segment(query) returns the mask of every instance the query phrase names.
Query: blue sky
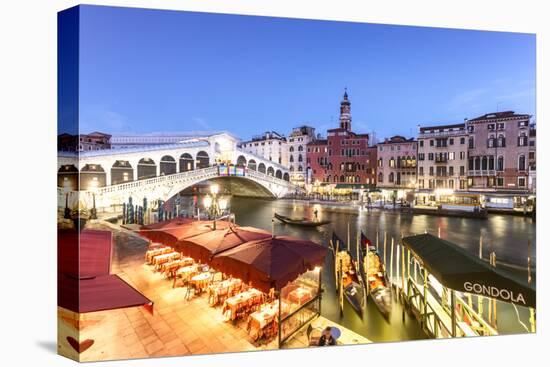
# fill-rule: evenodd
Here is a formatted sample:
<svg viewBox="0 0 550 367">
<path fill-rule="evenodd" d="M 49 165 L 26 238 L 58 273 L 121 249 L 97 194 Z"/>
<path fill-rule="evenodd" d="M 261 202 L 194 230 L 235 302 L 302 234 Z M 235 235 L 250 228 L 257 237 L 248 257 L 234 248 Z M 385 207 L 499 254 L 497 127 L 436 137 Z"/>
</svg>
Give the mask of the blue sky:
<svg viewBox="0 0 550 367">
<path fill-rule="evenodd" d="M 511 109 L 523 113 L 535 114 L 535 35 L 291 19 L 105 7 L 83 6 L 80 15 L 80 123 L 82 132 L 99 131 L 120 133 L 174 132 L 196 130 L 228 130 L 245 139 L 267 130 L 275 130 L 287 135 L 292 127 L 305 123 L 315 126 L 322 133 L 337 125 L 340 99 L 346 86 L 352 103 L 353 129 L 358 132 L 375 131 L 379 139 L 396 134 L 415 135 L 418 124 L 454 123 L 486 113 Z"/>
</svg>

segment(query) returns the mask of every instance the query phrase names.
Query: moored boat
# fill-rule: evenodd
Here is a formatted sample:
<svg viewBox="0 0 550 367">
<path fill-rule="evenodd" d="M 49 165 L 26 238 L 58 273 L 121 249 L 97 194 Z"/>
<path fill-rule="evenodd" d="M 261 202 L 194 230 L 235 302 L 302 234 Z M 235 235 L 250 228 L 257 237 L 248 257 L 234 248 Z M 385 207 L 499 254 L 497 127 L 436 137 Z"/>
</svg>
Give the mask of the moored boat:
<svg viewBox="0 0 550 367">
<path fill-rule="evenodd" d="M 366 274 L 368 287 L 369 287 L 369 295 L 374 302 L 376 306 L 385 318 L 388 318 L 392 308 L 391 297 L 391 292 L 386 274 L 385 267 L 375 247 L 371 246 L 367 246 L 366 256 L 364 258 L 364 266 Z"/>
<path fill-rule="evenodd" d="M 309 227 L 315 227 L 325 225 L 329 223 L 331 222 L 327 220 L 323 221 L 312 221 L 305 218 L 299 219 L 292 218 L 278 214 L 279 213 L 274 213 L 274 217 L 280 221 L 287 224 L 302 226 Z"/>
<path fill-rule="evenodd" d="M 337 264 L 341 262 L 342 268 L 342 281 L 340 285 L 343 289 L 344 297 L 351 306 L 360 317 L 363 317 L 363 301 L 365 297 L 365 290 L 361 276 L 349 251 L 345 250 L 336 250 L 342 246 L 344 241 L 340 240 L 333 232 L 331 244 L 334 256 L 334 260 Z M 336 241 L 340 242 L 338 246 L 334 245 Z"/>
</svg>

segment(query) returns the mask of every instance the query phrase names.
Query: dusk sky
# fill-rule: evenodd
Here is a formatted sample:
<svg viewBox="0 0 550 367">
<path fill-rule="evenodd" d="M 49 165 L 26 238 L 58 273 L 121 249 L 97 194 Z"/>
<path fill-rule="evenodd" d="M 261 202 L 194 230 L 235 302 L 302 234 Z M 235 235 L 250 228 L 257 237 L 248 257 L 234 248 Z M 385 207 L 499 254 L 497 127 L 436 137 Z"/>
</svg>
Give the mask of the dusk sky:
<svg viewBox="0 0 550 367">
<path fill-rule="evenodd" d="M 80 11 L 80 132 L 100 131 L 114 133 L 182 132 L 194 130 L 227 130 L 244 139 L 270 129 L 287 135 L 293 127 L 307 123 L 323 134 L 338 123 L 339 103 L 346 86 L 352 103 L 352 129 L 357 132 L 375 132 L 379 140 L 396 134 L 415 136 L 418 125 L 455 123 L 490 112 L 508 110 L 535 115 L 535 35 L 322 21 L 105 7 L 83 6 Z"/>
</svg>

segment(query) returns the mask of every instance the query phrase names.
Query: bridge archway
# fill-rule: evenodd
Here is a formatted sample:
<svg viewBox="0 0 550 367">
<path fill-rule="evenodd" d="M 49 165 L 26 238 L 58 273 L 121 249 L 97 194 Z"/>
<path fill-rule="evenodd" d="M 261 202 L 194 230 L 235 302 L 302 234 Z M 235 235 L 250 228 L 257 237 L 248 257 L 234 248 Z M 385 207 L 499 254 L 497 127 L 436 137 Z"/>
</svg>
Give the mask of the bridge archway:
<svg viewBox="0 0 550 367">
<path fill-rule="evenodd" d="M 133 168 L 128 161 L 124 160 L 117 160 L 111 168 L 111 185 L 114 185 L 127 182 L 134 180 L 134 173 Z"/>
<path fill-rule="evenodd" d="M 258 166 L 258 171 L 265 174 L 266 172 L 266 167 L 264 163 L 260 163 Z"/>
<path fill-rule="evenodd" d="M 267 175 L 272 176 L 274 176 L 274 171 L 273 167 L 269 166 L 271 167 L 268 167 L 267 171 Z"/>
<path fill-rule="evenodd" d="M 185 172 L 190 171 L 194 169 L 194 161 L 193 157 L 189 154 L 188 153 L 184 153 L 180 156 L 179 163 L 179 168 L 180 172 Z"/>
<path fill-rule="evenodd" d="M 177 165 L 175 160 L 172 156 L 168 155 L 166 155 L 161 158 L 160 163 L 160 175 L 168 175 L 177 173 Z"/>
<path fill-rule="evenodd" d="M 79 186 L 79 172 L 77 167 L 71 164 L 67 165 L 64 165 L 59 168 L 58 173 L 57 186 L 62 188 L 66 188 L 70 190 L 77 190 Z"/>
<path fill-rule="evenodd" d="M 286 171 L 283 176 L 283 180 L 287 181 L 288 183 L 289 179 L 289 175 Z"/>
<path fill-rule="evenodd" d="M 80 170 L 80 189 L 86 190 L 93 186 L 97 187 L 101 187 L 106 186 L 106 175 L 105 171 L 101 165 L 97 164 L 87 164 Z"/>
<path fill-rule="evenodd" d="M 199 151 L 197 154 L 196 159 L 196 168 L 199 169 L 205 168 L 209 167 L 210 163 L 209 160 L 209 156 L 207 152 L 203 151 Z"/>
<path fill-rule="evenodd" d="M 181 193 L 184 195 L 191 195 L 197 192 L 193 189 L 197 186 L 202 186 L 207 183 L 210 184 L 217 183 L 224 193 L 231 193 L 230 195 L 234 197 L 248 197 L 271 198 L 276 198 L 276 192 L 274 192 L 265 184 L 247 177 L 233 176 L 226 176 L 224 177 L 215 177 L 191 183 L 185 183 L 183 182 L 175 187 L 161 199 L 167 201 Z M 202 204 L 202 200 L 200 198 L 198 203 Z"/>
<path fill-rule="evenodd" d="M 143 158 L 138 162 L 137 171 L 137 179 L 140 180 L 149 178 L 156 177 L 156 165 L 154 161 L 150 158 Z"/>
<path fill-rule="evenodd" d="M 239 166 L 246 167 L 247 163 L 247 162 L 246 158 L 242 155 L 240 155 L 237 159 L 237 163 L 235 163 Z"/>
<path fill-rule="evenodd" d="M 275 173 L 275 177 L 279 179 L 282 179 L 282 171 L 279 169 L 277 169 Z"/>
<path fill-rule="evenodd" d="M 250 159 L 248 162 L 248 169 L 253 170 L 257 170 L 257 165 L 255 160 L 254 159 Z"/>
</svg>

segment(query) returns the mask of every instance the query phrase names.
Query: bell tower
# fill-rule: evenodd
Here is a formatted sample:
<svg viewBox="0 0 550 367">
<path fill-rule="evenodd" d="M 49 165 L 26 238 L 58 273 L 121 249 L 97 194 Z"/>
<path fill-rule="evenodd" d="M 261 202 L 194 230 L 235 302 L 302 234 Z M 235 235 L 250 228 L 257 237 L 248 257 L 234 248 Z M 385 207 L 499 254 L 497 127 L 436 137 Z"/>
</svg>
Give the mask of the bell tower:
<svg viewBox="0 0 550 367">
<path fill-rule="evenodd" d="M 351 104 L 348 98 L 347 89 L 346 87 L 343 98 L 341 102 L 340 111 L 340 119 L 339 117 L 340 124 L 340 128 L 344 129 L 348 131 L 351 131 Z"/>
</svg>

